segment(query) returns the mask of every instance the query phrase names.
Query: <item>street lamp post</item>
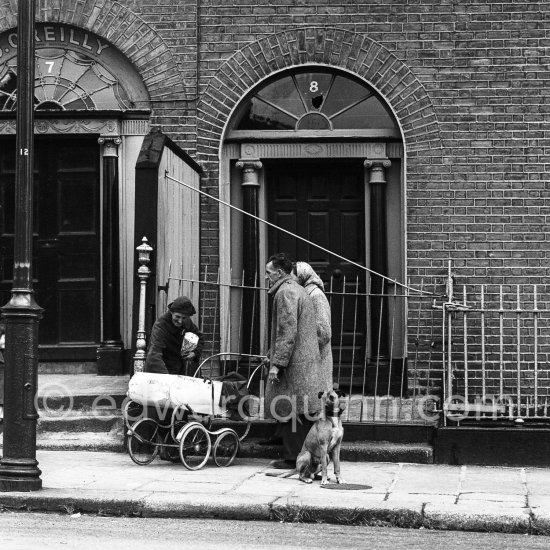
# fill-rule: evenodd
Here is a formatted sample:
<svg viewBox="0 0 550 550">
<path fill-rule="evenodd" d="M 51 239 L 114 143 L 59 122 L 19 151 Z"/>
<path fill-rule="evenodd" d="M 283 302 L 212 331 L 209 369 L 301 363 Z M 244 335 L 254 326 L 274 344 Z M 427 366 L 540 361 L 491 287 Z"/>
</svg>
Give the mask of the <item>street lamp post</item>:
<svg viewBox="0 0 550 550">
<path fill-rule="evenodd" d="M 1 308 L 6 327 L 5 350 L 5 382 L 3 456 L 0 462 L 0 491 L 32 491 L 41 489 L 42 483 L 36 457 L 36 424 L 38 416 L 36 410 L 38 351 L 38 326 L 43 310 L 36 304 L 32 287 L 32 240 L 34 132 L 34 81 L 35 69 L 34 50 L 35 0 L 18 0 L 17 96 L 16 117 L 16 176 L 13 283 L 10 302 Z"/>
</svg>

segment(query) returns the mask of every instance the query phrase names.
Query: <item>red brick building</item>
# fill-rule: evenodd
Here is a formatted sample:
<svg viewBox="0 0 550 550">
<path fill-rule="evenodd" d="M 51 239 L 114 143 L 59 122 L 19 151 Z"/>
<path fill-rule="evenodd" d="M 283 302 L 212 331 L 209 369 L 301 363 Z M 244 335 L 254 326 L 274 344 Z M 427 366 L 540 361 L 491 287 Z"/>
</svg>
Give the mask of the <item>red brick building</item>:
<svg viewBox="0 0 550 550">
<path fill-rule="evenodd" d="M 154 245 L 155 288 L 170 277 L 217 280 L 237 285 L 242 275 L 253 285 L 268 255 L 281 248 L 312 263 L 328 282 L 334 274 L 344 288 L 360 278 L 363 291 L 369 284 L 357 263 L 395 280 L 443 293 L 449 259 L 457 282 L 490 285 L 520 285 L 530 297 L 538 284 L 538 307 L 545 309 L 550 247 L 546 229 L 550 208 L 548 177 L 548 36 L 550 5 L 547 1 L 322 0 L 148 1 L 40 0 L 37 12 L 37 220 L 36 274 L 38 303 L 51 313 L 41 329 L 42 362 L 93 362 L 104 341 L 131 352 L 135 344 L 135 251 L 141 230 Z M 3 302 L 9 296 L 13 177 L 15 51 L 16 15 L 13 2 L 0 1 L 0 166 Z M 241 292 L 224 286 L 217 298 L 185 281 L 170 285 L 169 297 L 185 289 L 199 302 L 199 317 L 215 348 L 229 349 L 239 338 L 235 308 Z M 428 307 L 421 323 L 396 306 L 391 344 L 381 344 L 362 310 L 353 320 L 356 337 L 339 343 L 336 354 L 363 356 L 386 345 L 385 354 L 403 359 L 405 344 L 416 324 L 429 325 Z M 183 186 L 178 181 L 242 208 L 342 256 L 336 257 L 262 224 L 247 226 L 239 213 Z M 242 345 L 266 346 L 261 328 Z M 119 233 L 114 247 L 105 241 L 105 224 Z M 106 293 L 105 281 L 115 281 L 115 302 Z M 265 316 L 266 298 L 258 295 L 257 311 Z M 529 362 L 533 348 L 517 354 Z M 116 179 L 108 175 L 116 167 Z"/>
</svg>

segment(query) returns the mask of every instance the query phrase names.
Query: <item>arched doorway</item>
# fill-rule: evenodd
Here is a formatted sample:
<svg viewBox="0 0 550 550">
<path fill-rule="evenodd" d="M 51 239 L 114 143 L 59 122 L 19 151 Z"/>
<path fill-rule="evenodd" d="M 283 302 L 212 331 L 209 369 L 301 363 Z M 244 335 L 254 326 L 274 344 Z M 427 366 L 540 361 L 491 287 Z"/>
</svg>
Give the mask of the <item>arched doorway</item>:
<svg viewBox="0 0 550 550">
<path fill-rule="evenodd" d="M 141 78 L 130 62 L 111 44 L 101 37 L 73 26 L 52 23 L 36 25 L 34 210 L 33 219 L 34 287 L 39 305 L 46 310 L 39 331 L 40 361 L 80 362 L 95 361 L 98 349 L 105 345 L 117 348 L 117 362 L 123 348 L 129 344 L 129 325 L 120 312 L 131 293 L 127 246 L 133 246 L 133 221 L 132 214 L 133 174 L 124 168 L 135 163 L 143 137 L 147 132 L 149 113 L 149 96 Z M 0 35 L 0 44 L 3 54 L 0 60 L 0 244 L 2 251 L 2 262 L 0 274 L 0 299 L 6 304 L 10 295 L 13 263 L 13 242 L 15 154 L 15 112 L 17 101 L 16 30 Z"/>
<path fill-rule="evenodd" d="M 222 157 L 222 177 L 228 174 L 231 184 L 231 202 L 302 238 L 259 224 L 255 226 L 239 215 L 222 214 L 221 225 L 228 229 L 222 245 L 222 264 L 248 284 L 263 281 L 263 266 L 270 253 L 285 251 L 296 260 L 308 261 L 322 277 L 331 301 L 335 367 L 342 381 L 358 368 L 366 371 L 371 361 L 396 357 L 387 340 L 387 305 L 371 296 L 391 291 L 387 282 L 354 265 L 360 264 L 381 275 L 404 280 L 404 226 L 403 153 L 401 133 L 395 118 L 378 92 L 355 76 L 334 68 L 309 66 L 280 73 L 256 87 L 239 105 L 228 124 Z M 266 299 L 261 290 L 256 297 L 243 300 L 241 337 L 233 333 L 244 350 L 265 346 Z M 399 312 L 401 337 L 392 339 L 392 346 L 402 347 L 405 328 L 403 312 Z M 258 304 L 259 314 L 254 318 L 247 309 L 247 304 Z M 236 314 L 232 314 L 232 326 L 239 325 Z"/>
</svg>

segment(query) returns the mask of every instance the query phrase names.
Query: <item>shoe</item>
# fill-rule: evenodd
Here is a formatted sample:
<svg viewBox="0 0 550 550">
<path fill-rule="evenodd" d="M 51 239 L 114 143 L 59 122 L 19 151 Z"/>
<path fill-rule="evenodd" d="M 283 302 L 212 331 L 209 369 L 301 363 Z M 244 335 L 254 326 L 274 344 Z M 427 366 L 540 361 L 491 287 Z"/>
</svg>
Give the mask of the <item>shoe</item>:
<svg viewBox="0 0 550 550">
<path fill-rule="evenodd" d="M 166 461 L 174 463 L 178 463 L 180 462 L 180 458 L 179 456 L 169 455 L 165 455 L 163 456 L 159 456 L 160 460 Z"/>
<path fill-rule="evenodd" d="M 281 446 L 283 443 L 282 438 L 278 437 L 272 437 L 270 438 L 258 441 L 258 445 L 265 446 Z"/>
<path fill-rule="evenodd" d="M 167 447 L 161 447 L 159 452 L 159 456 L 160 460 L 168 461 L 175 463 L 180 462 L 179 452 L 175 449 Z"/>
<path fill-rule="evenodd" d="M 288 470 L 296 468 L 296 463 L 295 461 L 285 460 L 278 460 L 271 463 L 270 463 L 269 467 L 275 469 L 281 469 Z"/>
</svg>

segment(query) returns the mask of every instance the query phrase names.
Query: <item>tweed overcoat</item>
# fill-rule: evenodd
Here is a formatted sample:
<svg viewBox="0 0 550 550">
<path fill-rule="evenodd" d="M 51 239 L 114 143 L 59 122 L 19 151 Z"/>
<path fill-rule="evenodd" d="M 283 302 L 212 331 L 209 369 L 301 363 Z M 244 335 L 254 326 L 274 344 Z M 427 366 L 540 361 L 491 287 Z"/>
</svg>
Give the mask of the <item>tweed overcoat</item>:
<svg viewBox="0 0 550 550">
<path fill-rule="evenodd" d="M 317 336 L 317 326 L 313 301 L 304 289 L 288 275 L 282 278 L 274 284 L 269 293 L 273 298 L 269 354 L 270 364 L 283 367 L 279 374 L 279 382 L 266 384 L 264 407 L 265 417 L 280 420 L 289 419 L 292 414 L 315 414 L 320 408 L 319 392 L 329 389 L 322 371 Z M 294 409 L 294 399 L 296 404 Z"/>
</svg>

